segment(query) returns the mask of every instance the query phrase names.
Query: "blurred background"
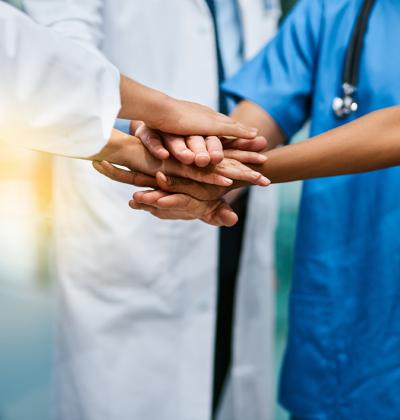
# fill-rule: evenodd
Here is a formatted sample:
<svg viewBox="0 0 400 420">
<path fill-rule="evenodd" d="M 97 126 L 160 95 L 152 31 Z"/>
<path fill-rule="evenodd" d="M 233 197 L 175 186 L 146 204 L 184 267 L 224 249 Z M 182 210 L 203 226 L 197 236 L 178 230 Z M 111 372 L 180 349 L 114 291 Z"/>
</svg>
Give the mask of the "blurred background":
<svg viewBox="0 0 400 420">
<path fill-rule="evenodd" d="M 0 145 L 0 233 L 2 246 L 0 256 L 0 420 L 50 420 L 49 408 L 51 399 L 52 364 L 55 310 L 52 258 L 52 159 L 45 155 Z M 285 342 L 287 327 L 287 299 L 291 275 L 293 244 L 301 183 L 293 183 L 280 186 L 280 215 L 277 236 L 277 262 L 278 280 L 276 298 L 277 302 L 276 333 L 276 375 L 278 375 Z M 285 14 L 292 7 L 296 0 L 281 0 Z M 282 420 L 288 417 L 277 405 L 276 412 L 276 420 Z M 20 2 L 16 0 L 8 2 L 18 6 Z"/>
</svg>

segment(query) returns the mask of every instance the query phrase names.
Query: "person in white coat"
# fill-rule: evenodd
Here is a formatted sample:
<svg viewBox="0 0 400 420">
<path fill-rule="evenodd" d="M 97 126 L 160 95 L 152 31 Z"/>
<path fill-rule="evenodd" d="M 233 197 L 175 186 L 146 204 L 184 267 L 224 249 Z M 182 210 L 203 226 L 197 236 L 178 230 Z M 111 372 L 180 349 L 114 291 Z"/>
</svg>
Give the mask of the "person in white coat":
<svg viewBox="0 0 400 420">
<path fill-rule="evenodd" d="M 103 58 L 75 45 L 59 35 L 36 24 L 24 14 L 0 1 L 0 139 L 29 148 L 71 156 L 87 157 L 98 152 L 107 142 L 120 109 L 120 73 L 114 66 Z"/>
<path fill-rule="evenodd" d="M 111 419 L 208 420 L 212 417 L 218 272 L 218 231 L 201 223 L 163 222 L 154 220 L 146 214 L 132 214 L 126 206 L 126 200 L 132 193 L 131 187 L 113 183 L 93 173 L 91 168 L 83 162 L 60 159 L 56 164 L 55 174 L 57 257 L 61 306 L 57 369 L 58 381 L 58 419 L 93 420 Z M 107 0 L 25 0 L 25 8 L 36 20 L 82 43 L 97 47 L 125 74 L 153 87 L 180 98 L 194 100 L 217 109 L 221 104 L 218 87 L 222 63 L 228 76 L 246 58 L 252 56 L 275 32 L 280 9 L 272 2 L 249 0 L 228 3 L 229 13 L 213 14 L 206 0 L 157 0 L 153 1 Z M 221 400 L 213 402 L 221 419 L 239 419 L 270 420 L 273 415 L 273 285 L 274 277 L 273 234 L 275 226 L 275 190 L 262 194 L 254 188 L 250 194 L 235 302 L 232 363 Z M 228 32 L 220 30 L 216 38 L 216 24 Z"/>
<path fill-rule="evenodd" d="M 59 34 L 36 23 L 11 5 L 0 1 L 0 139 L 39 151 L 71 157 L 87 158 L 98 153 L 114 135 L 112 131 L 117 116 L 128 118 L 142 118 L 155 127 L 172 132 L 189 131 L 196 135 L 201 131 L 209 133 L 236 131 L 238 135 L 247 129 L 197 104 L 175 100 L 162 93 L 144 86 L 122 75 L 104 56 L 77 45 Z M 157 118 L 153 117 L 155 108 L 158 113 Z"/>
</svg>

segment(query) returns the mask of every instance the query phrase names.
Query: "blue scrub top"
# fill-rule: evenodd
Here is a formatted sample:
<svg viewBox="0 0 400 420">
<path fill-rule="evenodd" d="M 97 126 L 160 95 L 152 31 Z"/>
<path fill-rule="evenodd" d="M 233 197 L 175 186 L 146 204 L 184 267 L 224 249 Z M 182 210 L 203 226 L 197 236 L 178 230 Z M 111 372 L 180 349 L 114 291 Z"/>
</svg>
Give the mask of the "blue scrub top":
<svg viewBox="0 0 400 420">
<path fill-rule="evenodd" d="M 293 285 L 290 301 L 290 324 L 288 345 L 282 373 L 280 400 L 295 416 L 312 420 L 331 420 L 400 419 L 400 168 L 359 175 L 305 181 L 298 224 Z M 400 104 L 400 0 L 377 0 L 369 24 L 362 56 L 359 92 L 360 109 L 356 116 L 338 121 L 331 109 L 332 99 L 340 93 L 345 54 L 363 0 L 301 0 L 284 24 L 276 38 L 223 87 L 227 92 L 238 98 L 249 99 L 264 108 L 276 121 L 289 138 L 311 117 L 311 133 L 315 135 L 377 109 Z"/>
</svg>

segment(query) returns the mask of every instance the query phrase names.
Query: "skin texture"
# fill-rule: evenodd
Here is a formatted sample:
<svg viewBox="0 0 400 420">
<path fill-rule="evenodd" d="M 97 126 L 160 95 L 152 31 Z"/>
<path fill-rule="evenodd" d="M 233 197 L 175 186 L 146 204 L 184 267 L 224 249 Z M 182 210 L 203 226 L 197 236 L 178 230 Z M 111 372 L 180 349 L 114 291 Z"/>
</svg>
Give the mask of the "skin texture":
<svg viewBox="0 0 400 420">
<path fill-rule="evenodd" d="M 243 121 L 244 125 L 256 126 L 260 135 L 253 139 L 244 138 L 244 136 L 236 136 L 236 138 L 226 138 L 222 140 L 225 156 L 235 159 L 247 164 L 254 163 L 263 163 L 254 161 L 254 156 L 249 155 L 251 151 L 258 152 L 272 148 L 284 141 L 284 136 L 275 121 L 258 106 L 248 101 L 242 101 L 231 115 L 236 121 Z M 120 169 L 111 165 L 106 161 L 116 163 L 104 156 L 93 157 L 95 169 L 112 180 L 138 186 L 163 189 L 173 192 L 175 188 L 179 189 L 182 182 L 187 189 L 191 188 L 195 197 L 198 190 L 203 193 L 202 197 L 204 201 L 212 196 L 221 203 L 226 203 L 222 197 L 228 190 L 227 185 L 222 188 L 213 188 L 206 190 L 202 184 L 188 183 L 186 179 L 168 176 L 167 180 L 171 182 L 171 186 L 161 181 L 161 171 L 156 179 L 140 174 L 136 171 L 132 172 Z M 220 226 L 232 226 L 237 220 L 236 215 L 230 210 L 221 211 L 221 207 L 214 207 L 210 202 L 210 208 L 205 209 L 204 204 L 196 207 L 196 212 L 192 211 L 194 206 L 190 208 L 190 212 L 183 213 L 188 210 L 187 199 L 182 193 L 173 197 L 178 200 L 176 209 L 172 209 L 167 213 L 163 213 L 162 207 L 158 212 L 153 211 L 154 215 L 161 218 L 191 219 L 198 218 L 208 223 L 212 219 L 212 224 Z M 178 149 L 169 149 L 165 144 L 165 140 L 159 130 L 153 130 L 140 121 L 133 121 L 131 127 L 133 133 L 140 136 L 143 143 L 150 152 L 160 160 L 167 159 L 172 154 L 184 163 L 189 162 L 185 157 L 180 157 Z M 211 209 L 213 215 L 206 220 L 202 219 L 202 214 Z M 185 148 L 181 143 L 177 145 L 184 151 L 190 149 L 190 143 L 185 142 Z M 227 198 L 230 202 L 234 201 L 237 192 L 232 192 L 232 196 Z M 134 200 L 129 205 L 135 209 L 139 209 Z M 247 183 L 235 183 L 236 188 Z M 154 196 L 154 206 L 160 197 Z M 149 207 L 141 209 L 151 211 Z M 268 137 L 268 144 L 264 138 Z M 188 137 L 182 136 L 186 141 Z M 266 185 L 268 181 L 264 180 Z M 164 199 L 159 201 L 163 203 Z"/>
<path fill-rule="evenodd" d="M 99 162 L 105 160 L 112 163 L 126 167 L 131 171 L 136 171 L 141 172 L 146 175 L 154 176 L 158 171 L 162 171 L 170 175 L 188 178 L 200 182 L 224 186 L 229 186 L 236 180 L 246 181 L 252 184 L 262 186 L 267 186 L 270 182 L 257 171 L 249 168 L 236 159 L 226 158 L 216 165 L 201 168 L 185 165 L 173 158 L 163 161 L 158 160 L 151 155 L 143 145 L 139 139 L 121 132 L 114 130 L 111 138 L 106 146 L 96 155 L 90 159 Z M 251 152 L 238 152 L 243 154 L 243 160 L 248 159 L 250 155 L 252 161 L 257 159 L 259 163 L 265 162 L 265 156 Z M 130 172 L 124 171 L 119 172 L 126 177 Z M 234 155 L 239 158 L 238 153 Z M 127 182 L 122 179 L 121 182 Z"/>
<path fill-rule="evenodd" d="M 325 133 L 302 143 L 271 150 L 265 153 L 267 160 L 260 169 L 261 173 L 270 178 L 273 183 L 278 183 L 304 179 L 351 174 L 386 168 L 392 166 L 400 165 L 400 107 L 393 107 L 384 110 L 378 111 L 351 123 Z M 158 192 L 136 193 L 130 204 L 135 209 L 149 210 L 149 206 L 157 209 L 156 216 L 161 217 L 170 217 L 190 219 L 201 218 L 200 212 L 190 212 L 196 201 L 214 201 L 231 189 L 243 186 L 243 182 L 238 182 L 229 187 L 207 186 L 176 178 L 167 177 L 158 173 L 156 180 L 158 187 L 171 193 L 169 196 L 158 196 Z"/>
<path fill-rule="evenodd" d="M 122 75 L 120 81 L 121 105 L 122 105 L 119 117 L 124 119 L 145 121 L 148 127 L 152 129 L 159 130 L 166 133 L 172 133 L 185 136 L 195 135 L 218 136 L 230 136 L 248 139 L 253 139 L 257 134 L 257 129 L 252 129 L 222 114 L 218 113 L 207 107 L 192 102 L 179 100 L 170 97 L 160 92 L 140 84 Z"/>
<path fill-rule="evenodd" d="M 245 151 L 261 152 L 267 148 L 267 142 L 265 138 L 261 136 L 251 139 L 231 139 L 222 137 L 212 136 L 203 137 L 199 135 L 193 136 L 179 136 L 173 135 L 149 128 L 143 121 L 132 121 L 130 130 L 131 134 L 139 138 L 151 154 L 158 159 L 165 160 L 172 156 L 179 161 L 187 165 L 194 164 L 199 167 L 206 167 L 209 165 L 215 165 L 221 162 L 224 157 L 224 149 L 235 149 Z M 246 163 L 260 163 L 250 161 Z"/>
</svg>

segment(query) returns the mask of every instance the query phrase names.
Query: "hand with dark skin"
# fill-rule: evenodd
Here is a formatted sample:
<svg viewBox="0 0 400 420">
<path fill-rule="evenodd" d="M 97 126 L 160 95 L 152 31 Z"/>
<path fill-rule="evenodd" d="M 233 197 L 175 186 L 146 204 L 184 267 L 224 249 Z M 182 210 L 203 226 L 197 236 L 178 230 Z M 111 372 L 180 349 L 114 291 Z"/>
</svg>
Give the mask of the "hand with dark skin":
<svg viewBox="0 0 400 420">
<path fill-rule="evenodd" d="M 182 164 L 173 158 L 163 161 L 161 161 L 153 157 L 142 144 L 140 140 L 132 136 L 114 130 L 111 138 L 107 145 L 96 155 L 89 159 L 95 161 L 95 167 L 101 172 L 101 161 L 105 160 L 112 163 L 126 167 L 129 171 L 120 170 L 120 173 L 125 176 L 133 171 L 141 172 L 144 174 L 153 176 L 159 171 L 163 171 L 167 174 L 187 178 L 201 182 L 223 186 L 228 186 L 232 185 L 233 179 L 238 180 L 247 181 L 252 184 L 261 186 L 265 186 L 269 185 L 269 180 L 262 176 L 255 170 L 249 168 L 235 158 L 225 158 L 219 164 L 205 168 L 199 168 Z M 244 162 L 249 155 L 252 161 L 256 160 L 261 163 L 265 161 L 265 156 L 256 153 L 235 151 L 231 156 L 240 156 Z"/>
<path fill-rule="evenodd" d="M 266 152 L 267 161 L 263 164 L 260 171 L 275 183 L 314 178 L 359 173 L 400 165 L 400 107 L 394 107 L 375 112 L 348 124 L 301 143 L 284 147 Z M 154 214 L 160 217 L 169 217 L 191 219 L 201 218 L 201 210 L 210 212 L 213 208 L 198 207 L 194 213 L 192 209 L 197 202 L 210 200 L 211 203 L 233 188 L 243 186 L 243 182 L 238 182 L 229 187 L 222 188 L 214 186 L 208 186 L 173 177 L 168 177 L 158 174 L 156 179 L 158 187 L 165 191 L 151 191 L 136 193 L 130 204 L 132 208 L 147 210 L 151 207 L 157 210 Z M 166 196 L 166 191 L 173 193 Z M 152 186 L 156 185 L 154 181 Z"/>
<path fill-rule="evenodd" d="M 148 211 L 152 210 L 153 214 L 161 218 L 192 219 L 198 218 L 208 223 L 220 226 L 230 226 L 237 222 L 237 217 L 232 211 L 223 213 L 224 218 L 219 216 L 220 207 L 214 207 L 215 201 L 219 199 L 219 203 L 226 203 L 220 197 L 226 193 L 227 188 L 211 188 L 207 190 L 203 184 L 198 183 L 189 184 L 188 180 L 169 176 L 168 178 L 173 184 L 170 190 L 179 189 L 182 184 L 188 189 L 190 184 L 194 189 L 191 194 L 196 195 L 196 190 L 201 191 L 203 200 L 187 202 L 188 198 L 181 194 L 174 196 L 178 201 L 177 205 L 179 208 L 166 212 L 164 208 L 153 210 L 149 208 L 142 208 Z M 244 138 L 224 139 L 224 146 L 233 148 L 230 150 L 224 150 L 225 155 L 245 163 L 262 163 L 261 161 L 255 162 L 251 152 L 246 152 L 246 150 L 254 152 L 264 150 L 267 143 L 264 137 L 268 137 L 268 147 L 273 147 L 282 142 L 284 138 L 279 128 L 271 117 L 255 104 L 246 101 L 239 104 L 233 114 L 234 120 L 243 120 L 246 125 L 257 125 L 258 128 L 263 127 L 259 137 L 250 141 Z M 157 178 L 161 184 L 161 187 L 158 184 L 156 179 L 152 177 L 146 177 L 136 171 L 133 172 L 119 169 L 104 161 L 94 163 L 94 168 L 104 175 L 116 181 L 143 187 L 163 188 L 168 192 L 168 186 L 162 183 L 159 176 Z M 155 131 L 149 131 L 146 127 L 146 131 L 142 136 L 142 140 L 154 156 L 161 152 L 160 159 L 166 159 L 169 155 L 169 151 L 162 156 L 163 152 L 160 146 L 160 139 L 157 135 L 154 142 L 152 138 Z M 131 129 L 135 132 L 144 123 L 136 122 Z M 208 208 L 205 201 L 214 197 Z M 137 203 L 130 201 L 131 207 L 136 208 Z M 206 221 L 202 218 L 205 214 L 209 215 Z M 235 183 L 237 187 L 248 184 Z M 190 207 L 190 212 L 185 213 L 185 210 Z M 149 200 L 152 196 L 145 197 Z"/>
<path fill-rule="evenodd" d="M 221 162 L 224 157 L 224 149 L 233 149 L 245 151 L 260 152 L 267 148 L 267 142 L 265 138 L 260 136 L 253 139 L 235 138 L 228 138 L 213 136 L 204 137 L 199 135 L 191 136 L 183 136 L 173 135 L 149 128 L 143 121 L 132 121 L 130 129 L 131 134 L 139 138 L 151 154 L 158 159 L 165 160 L 172 156 L 182 163 L 189 165 L 194 164 L 199 167 L 206 167 L 209 165 L 215 165 Z M 246 163 L 260 163 L 250 161 Z"/>
</svg>

